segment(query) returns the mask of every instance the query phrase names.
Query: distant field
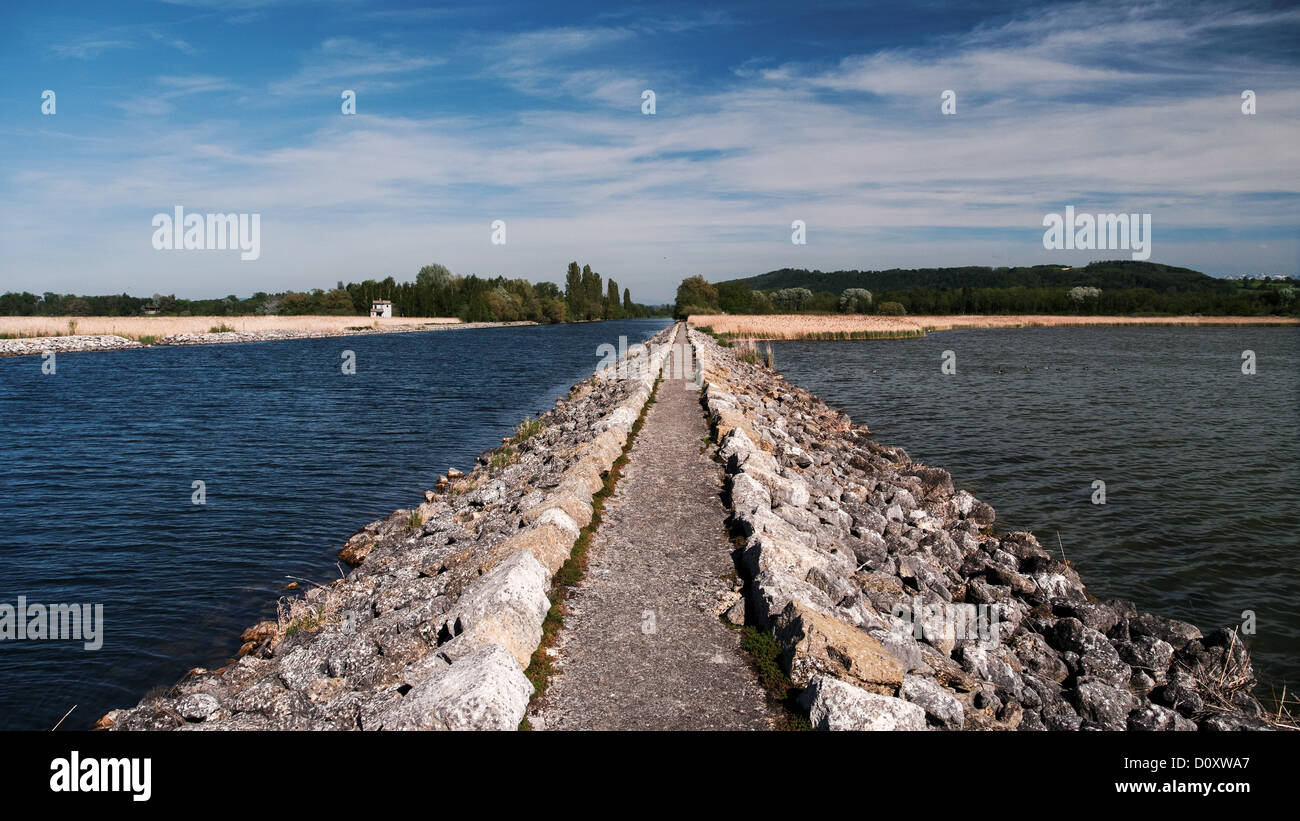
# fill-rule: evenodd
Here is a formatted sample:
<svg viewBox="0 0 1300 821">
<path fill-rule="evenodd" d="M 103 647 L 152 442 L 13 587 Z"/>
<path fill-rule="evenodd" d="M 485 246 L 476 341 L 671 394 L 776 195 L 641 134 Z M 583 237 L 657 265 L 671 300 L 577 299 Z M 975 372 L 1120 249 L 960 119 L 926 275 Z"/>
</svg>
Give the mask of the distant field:
<svg viewBox="0 0 1300 821">
<path fill-rule="evenodd" d="M 764 339 L 842 339 L 923 336 L 927 331 L 963 328 L 1006 328 L 1096 325 L 1283 325 L 1300 324 L 1300 319 L 1284 317 L 1208 317 L 1186 316 L 1164 317 L 1013 315 L 894 316 L 855 315 L 774 315 L 690 315 L 689 322 L 696 327 L 710 327 L 713 332 L 737 338 Z"/>
<path fill-rule="evenodd" d="M 115 335 L 137 340 L 143 337 L 161 338 L 174 335 L 208 333 L 216 329 L 244 332 L 262 332 L 285 331 L 329 334 L 342 332 L 349 327 L 372 327 L 377 328 L 439 324 L 458 324 L 460 319 L 441 317 L 376 319 L 360 316 L 217 316 L 168 317 L 158 316 L 114 317 L 95 316 L 77 317 L 36 317 L 0 316 L 0 338 L 15 338 L 78 335 Z"/>
</svg>

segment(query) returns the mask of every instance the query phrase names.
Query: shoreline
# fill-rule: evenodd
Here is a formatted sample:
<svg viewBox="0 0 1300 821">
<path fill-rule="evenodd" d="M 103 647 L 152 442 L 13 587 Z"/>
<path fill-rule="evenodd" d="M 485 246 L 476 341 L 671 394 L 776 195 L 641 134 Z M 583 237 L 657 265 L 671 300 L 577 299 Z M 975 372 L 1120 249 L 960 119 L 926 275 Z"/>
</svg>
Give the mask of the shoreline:
<svg viewBox="0 0 1300 821">
<path fill-rule="evenodd" d="M 1300 325 L 1300 318 L 1276 316 L 1254 317 L 1156 316 L 1150 317 L 1087 315 L 1001 315 L 991 314 L 888 316 L 857 314 L 775 314 L 757 315 L 699 314 L 687 318 L 692 327 L 725 339 L 764 341 L 814 340 L 821 341 L 923 337 L 932 332 L 951 330 L 1035 328 L 1039 327 L 1210 326 L 1239 327 Z"/>
<path fill-rule="evenodd" d="M 540 324 L 532 321 L 513 322 L 431 323 L 423 325 L 404 324 L 373 327 L 352 326 L 335 331 L 324 330 L 301 330 L 222 331 L 216 332 L 175 334 L 154 339 L 147 343 L 115 334 L 73 334 L 58 336 L 26 337 L 0 339 L 0 356 L 32 356 L 47 353 L 78 353 L 151 348 L 165 346 L 190 346 L 247 343 L 305 339 L 362 336 L 401 333 L 434 332 L 491 328 L 534 326 Z"/>
</svg>

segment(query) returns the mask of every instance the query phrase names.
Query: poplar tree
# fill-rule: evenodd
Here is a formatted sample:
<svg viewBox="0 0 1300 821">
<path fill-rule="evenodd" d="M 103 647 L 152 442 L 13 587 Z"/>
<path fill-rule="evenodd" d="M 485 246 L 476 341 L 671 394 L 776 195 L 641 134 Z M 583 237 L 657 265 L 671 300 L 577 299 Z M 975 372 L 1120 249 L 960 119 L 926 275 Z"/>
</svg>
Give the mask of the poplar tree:
<svg viewBox="0 0 1300 821">
<path fill-rule="evenodd" d="M 619 297 L 619 289 L 616 282 L 612 278 L 608 282 L 608 289 L 606 299 L 606 319 L 617 319 L 622 317 L 622 310 Z"/>
<path fill-rule="evenodd" d="M 584 318 L 585 310 L 584 289 L 582 279 L 582 271 L 575 260 L 569 264 L 566 276 L 565 296 L 567 304 L 567 315 L 572 320 L 579 320 Z"/>
<path fill-rule="evenodd" d="M 584 265 L 581 272 L 581 281 L 583 297 L 583 319 L 595 319 L 600 317 L 603 312 L 601 303 L 603 298 L 600 275 L 592 270 L 589 265 Z"/>
</svg>

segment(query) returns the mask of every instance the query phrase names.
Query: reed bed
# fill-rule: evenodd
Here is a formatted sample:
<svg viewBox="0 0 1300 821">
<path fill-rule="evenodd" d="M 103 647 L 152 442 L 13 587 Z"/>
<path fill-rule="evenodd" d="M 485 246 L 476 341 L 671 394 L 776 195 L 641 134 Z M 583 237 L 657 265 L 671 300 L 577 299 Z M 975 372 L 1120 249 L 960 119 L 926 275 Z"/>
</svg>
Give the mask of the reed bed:
<svg viewBox="0 0 1300 821">
<path fill-rule="evenodd" d="M 138 341 L 184 334 L 201 334 L 230 331 L 247 333 L 292 332 L 319 334 L 340 334 L 351 328 L 386 328 L 440 324 L 459 324 L 458 318 L 430 317 L 375 318 L 359 316 L 294 316 L 260 315 L 256 316 L 202 316 L 182 317 L 160 316 L 110 317 L 101 316 L 71 317 L 10 316 L 0 318 L 0 338 L 22 338 L 79 335 L 115 335 Z"/>
<path fill-rule="evenodd" d="M 929 330 L 1078 326 L 1142 325 L 1300 325 L 1300 319 L 1288 317 L 1213 317 L 1187 316 L 1157 317 L 1029 315 L 879 316 L 870 315 L 690 315 L 689 322 L 696 327 L 707 330 L 724 339 L 827 340 L 900 338 L 924 336 Z"/>
</svg>

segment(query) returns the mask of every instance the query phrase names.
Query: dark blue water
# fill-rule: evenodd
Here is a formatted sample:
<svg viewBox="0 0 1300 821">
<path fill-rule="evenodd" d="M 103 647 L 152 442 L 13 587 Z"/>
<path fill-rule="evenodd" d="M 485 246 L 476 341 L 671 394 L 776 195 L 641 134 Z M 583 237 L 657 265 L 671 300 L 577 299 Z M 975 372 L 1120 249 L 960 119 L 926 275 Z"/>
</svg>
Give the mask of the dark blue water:
<svg viewBox="0 0 1300 821">
<path fill-rule="evenodd" d="M 1280 327 L 1096 327 L 950 331 L 910 340 L 775 343 L 776 365 L 786 376 L 867 425 L 881 442 L 903 446 L 915 459 L 950 470 L 956 483 L 995 507 L 1002 529 L 1031 529 L 1054 554 L 1062 549 L 1096 597 L 1133 599 L 1143 608 L 1206 628 L 1241 625 L 1243 611 L 1255 611 L 1258 634 L 1245 637 L 1261 679 L 1293 692 L 1300 673 L 1300 506 L 1300 330 Z M 944 350 L 956 354 L 957 374 L 944 376 L 940 369 Z M 1242 351 L 1257 355 L 1256 375 L 1242 374 Z M 1094 479 L 1105 482 L 1106 505 L 1092 504 Z"/>
<path fill-rule="evenodd" d="M 464 469 L 527 416 L 539 414 L 596 368 L 601 343 L 638 342 L 666 325 L 666 319 L 404 334 L 58 355 L 56 375 L 42 375 L 40 357 L 0 358 L 0 560 L 0 600 L 104 604 L 104 647 L 87 652 L 80 642 L 0 641 L 0 728 L 49 729 L 73 704 L 78 706 L 62 727 L 86 727 L 110 708 L 133 705 L 153 685 L 170 685 L 192 666 L 217 666 L 235 654 L 241 629 L 274 613 L 273 603 L 293 576 L 324 582 L 338 576 L 334 558 L 348 535 L 370 521 L 422 500 L 422 493 L 452 464 Z M 340 373 L 345 348 L 356 353 L 356 375 Z M 206 482 L 206 505 L 192 504 L 192 482 Z"/>
</svg>

